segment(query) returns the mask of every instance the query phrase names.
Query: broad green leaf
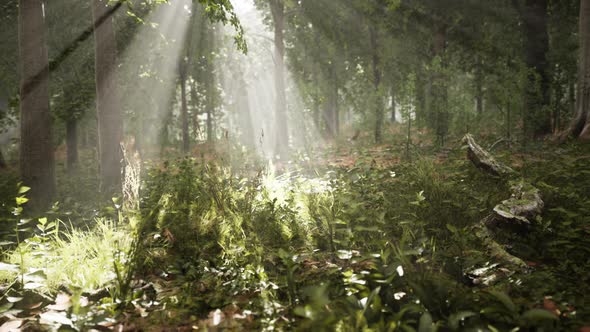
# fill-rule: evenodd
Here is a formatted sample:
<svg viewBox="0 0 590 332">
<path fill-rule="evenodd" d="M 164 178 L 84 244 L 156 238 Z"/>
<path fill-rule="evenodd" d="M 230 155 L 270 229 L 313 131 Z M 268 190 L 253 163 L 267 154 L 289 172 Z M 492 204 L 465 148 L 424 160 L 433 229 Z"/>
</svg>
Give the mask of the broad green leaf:
<svg viewBox="0 0 590 332">
<path fill-rule="evenodd" d="M 517 312 L 516 311 L 516 307 L 512 300 L 511 300 L 509 296 L 504 293 L 498 291 L 490 290 L 487 292 L 490 294 L 497 300 L 511 313 Z"/>
<path fill-rule="evenodd" d="M 522 314 L 521 318 L 523 319 L 531 322 L 535 322 L 543 320 L 558 320 L 558 317 L 553 313 L 544 309 L 531 309 Z"/>
<path fill-rule="evenodd" d="M 432 317 L 429 312 L 424 312 L 420 318 L 419 323 L 418 332 L 433 332 L 434 330 L 433 322 Z"/>
<path fill-rule="evenodd" d="M 28 202 L 29 200 L 28 198 L 21 196 L 20 197 L 16 197 L 16 202 L 17 206 L 23 205 L 24 204 Z"/>
<path fill-rule="evenodd" d="M 478 315 L 474 312 L 470 311 L 461 311 L 450 316 L 448 322 L 449 327 L 454 330 L 458 330 L 460 327 L 462 322 L 467 318 L 472 317 Z"/>
<path fill-rule="evenodd" d="M 32 188 L 25 186 L 21 186 L 18 191 L 19 196 L 20 195 L 25 193 L 29 191 Z"/>
</svg>

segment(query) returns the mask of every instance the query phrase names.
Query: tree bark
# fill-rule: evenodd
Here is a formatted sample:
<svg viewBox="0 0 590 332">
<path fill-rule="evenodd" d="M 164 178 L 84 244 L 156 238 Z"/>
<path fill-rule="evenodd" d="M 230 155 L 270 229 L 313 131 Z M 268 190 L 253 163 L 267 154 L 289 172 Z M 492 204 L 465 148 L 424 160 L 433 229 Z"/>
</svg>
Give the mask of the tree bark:
<svg viewBox="0 0 590 332">
<path fill-rule="evenodd" d="M 478 119 L 482 119 L 481 118 L 484 112 L 484 108 L 483 87 L 483 75 L 480 62 L 478 59 L 477 69 L 476 67 L 475 78 L 476 106 L 476 110 Z"/>
<path fill-rule="evenodd" d="M 187 65 L 184 60 L 180 60 L 183 62 L 179 66 L 180 77 L 181 99 L 181 112 L 182 146 L 182 150 L 185 154 L 189 152 L 190 148 L 189 122 L 188 119 L 188 109 L 186 91 L 187 69 L 186 67 Z"/>
<path fill-rule="evenodd" d="M 120 145 L 122 138 L 122 117 L 119 102 L 115 76 L 116 62 L 116 43 L 112 17 L 106 0 L 93 0 L 92 12 L 94 23 L 95 51 L 96 103 L 98 126 L 98 139 L 100 186 L 100 191 L 106 194 L 113 194 L 121 191 L 121 161 L 122 157 Z"/>
<path fill-rule="evenodd" d="M 524 129 L 526 137 L 537 138 L 551 133 L 551 116 L 548 107 L 550 103 L 550 78 L 548 72 L 548 64 L 547 55 L 549 48 L 547 0 L 526 0 L 525 4 L 525 8 L 521 10 L 525 37 L 525 61 L 528 68 L 528 80 L 524 98 Z"/>
<path fill-rule="evenodd" d="M 435 31 L 433 47 L 433 52 L 434 58 L 440 62 L 439 66 L 432 75 L 432 101 L 430 107 L 433 108 L 434 112 L 435 127 L 437 139 L 437 143 L 440 147 L 444 146 L 446 137 L 448 133 L 449 119 L 449 113 L 447 107 L 447 101 L 448 95 L 446 78 L 444 72 L 447 34 L 447 27 L 445 23 L 438 23 Z"/>
<path fill-rule="evenodd" d="M 390 87 L 391 106 L 390 113 L 391 111 L 390 118 L 391 123 L 395 123 L 397 122 L 396 113 L 396 102 L 395 89 L 392 85 L 392 87 Z"/>
<path fill-rule="evenodd" d="M 577 90 L 576 109 L 576 113 L 573 121 L 571 125 L 571 132 L 573 136 L 586 140 L 590 140 L 590 0 L 580 0 L 579 27 L 580 52 L 579 57 Z"/>
<path fill-rule="evenodd" d="M 381 78 L 382 78 L 380 58 L 378 53 L 379 43 L 377 32 L 374 27 L 370 26 L 369 30 L 371 46 L 373 51 L 372 58 L 373 82 L 374 94 L 373 99 L 375 114 L 375 128 L 374 134 L 375 142 L 379 145 L 382 141 L 382 132 L 384 113 L 384 107 L 381 95 Z"/>
<path fill-rule="evenodd" d="M 20 147 L 20 172 L 24 184 L 32 188 L 29 196 L 31 205 L 35 208 L 44 209 L 50 204 L 55 192 L 54 157 L 52 142 L 51 121 L 48 84 L 49 76 L 48 56 L 46 44 L 43 5 L 43 0 L 19 0 L 19 34 L 20 82 L 20 134 L 21 138 Z"/>
<path fill-rule="evenodd" d="M 275 73 L 276 113 L 276 130 L 277 136 L 276 147 L 276 151 L 281 157 L 285 156 L 288 150 L 289 138 L 288 132 L 286 99 L 285 86 L 285 71 L 284 56 L 285 52 L 284 37 L 284 4 L 283 0 L 271 0 L 270 5 L 274 26 Z"/>
<path fill-rule="evenodd" d="M 68 172 L 72 172 L 76 169 L 78 161 L 78 120 L 74 118 L 71 118 L 66 121 L 66 136 L 67 158 L 67 168 Z"/>
</svg>

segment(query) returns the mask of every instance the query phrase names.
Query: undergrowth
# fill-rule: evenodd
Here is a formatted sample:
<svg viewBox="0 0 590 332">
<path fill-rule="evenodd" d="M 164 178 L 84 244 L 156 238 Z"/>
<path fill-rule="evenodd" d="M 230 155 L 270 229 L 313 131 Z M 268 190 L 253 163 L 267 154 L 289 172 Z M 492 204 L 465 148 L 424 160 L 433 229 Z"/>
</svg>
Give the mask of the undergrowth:
<svg viewBox="0 0 590 332">
<path fill-rule="evenodd" d="M 47 293 L 78 289 L 81 297 L 103 288 L 111 291 L 93 305 L 134 315 L 124 323 L 139 329 L 154 326 L 270 330 L 456 331 L 461 330 L 573 330 L 590 321 L 587 299 L 589 252 L 588 189 L 590 185 L 586 152 L 573 145 L 554 155 L 533 155 L 535 161 L 527 163 L 523 176 L 542 190 L 547 209 L 537 223 L 515 236 L 500 239 L 511 253 L 523 258 L 533 270 L 526 274 L 503 271 L 508 275 L 493 286 L 475 285 L 468 272 L 494 263 L 473 234 L 472 226 L 488 214 L 497 203 L 508 198 L 509 190 L 503 182 L 480 174 L 464 159 L 464 150 L 450 151 L 443 157 L 423 157 L 378 168 L 371 158 L 359 158 L 352 166 L 317 169 L 291 167 L 277 172 L 272 165 L 244 171 L 224 164 L 184 158 L 149 164 L 142 186 L 140 211 L 126 212 L 114 222 L 99 218 L 92 228 L 65 227 L 50 234 L 39 227 L 14 250 L 2 253 L 13 271 L 2 276 L 17 289 L 28 274 Z M 512 154 L 499 157 L 519 167 Z M 34 219 L 33 225 L 48 223 L 47 219 Z"/>
</svg>

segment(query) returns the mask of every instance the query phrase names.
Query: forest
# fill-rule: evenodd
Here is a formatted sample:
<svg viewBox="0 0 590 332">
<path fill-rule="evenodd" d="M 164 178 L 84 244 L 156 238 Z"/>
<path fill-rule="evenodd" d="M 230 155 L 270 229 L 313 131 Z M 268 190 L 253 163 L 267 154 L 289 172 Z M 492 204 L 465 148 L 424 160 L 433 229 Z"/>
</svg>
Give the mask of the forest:
<svg viewBox="0 0 590 332">
<path fill-rule="evenodd" d="M 0 331 L 490 331 L 590 331 L 590 0 L 0 0 Z"/>
</svg>

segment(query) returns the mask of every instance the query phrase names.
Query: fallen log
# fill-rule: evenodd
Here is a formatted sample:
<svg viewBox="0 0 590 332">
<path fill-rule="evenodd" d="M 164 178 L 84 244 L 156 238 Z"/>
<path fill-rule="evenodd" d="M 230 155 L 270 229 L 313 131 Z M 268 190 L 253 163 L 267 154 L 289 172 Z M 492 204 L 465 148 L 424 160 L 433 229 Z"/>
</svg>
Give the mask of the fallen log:
<svg viewBox="0 0 590 332">
<path fill-rule="evenodd" d="M 539 189 L 521 180 L 514 182 L 511 188 L 511 197 L 496 205 L 490 213 L 473 227 L 474 235 L 481 240 L 489 256 L 495 260 L 497 264 L 504 267 L 500 274 L 507 275 L 506 268 L 515 271 L 526 272 L 530 267 L 520 258 L 509 253 L 504 246 L 496 241 L 492 229 L 506 224 L 529 225 L 543 212 L 544 204 Z M 514 177 L 517 173 L 511 168 L 498 161 L 488 152 L 476 143 L 472 135 L 467 134 L 462 141 L 467 144 L 467 158 L 479 169 L 491 175 L 507 180 Z M 473 269 L 470 274 L 475 275 L 474 283 L 490 284 L 498 279 L 498 273 L 491 268 L 481 269 Z"/>
<path fill-rule="evenodd" d="M 466 134 L 462 141 L 468 146 L 468 151 L 467 155 L 469 160 L 478 168 L 486 172 L 495 176 L 501 176 L 505 175 L 516 174 L 514 170 L 507 166 L 499 162 L 488 152 L 475 142 L 474 137 L 470 134 Z"/>
</svg>

